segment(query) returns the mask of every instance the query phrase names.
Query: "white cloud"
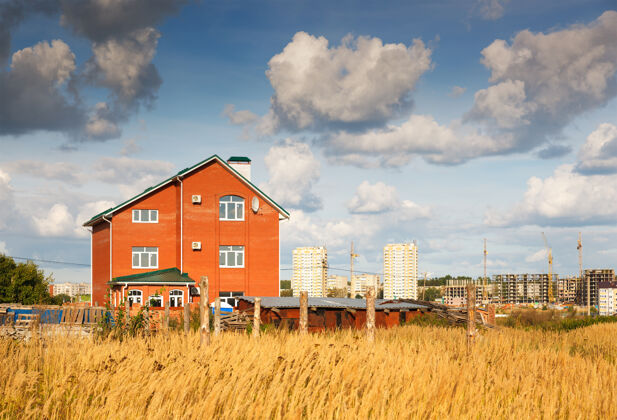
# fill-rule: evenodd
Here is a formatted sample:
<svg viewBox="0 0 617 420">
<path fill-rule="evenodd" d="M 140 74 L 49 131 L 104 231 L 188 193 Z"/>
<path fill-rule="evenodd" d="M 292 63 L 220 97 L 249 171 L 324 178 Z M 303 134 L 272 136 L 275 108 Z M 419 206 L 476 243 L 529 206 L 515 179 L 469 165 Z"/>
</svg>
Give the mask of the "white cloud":
<svg viewBox="0 0 617 420">
<path fill-rule="evenodd" d="M 142 150 L 142 148 L 139 144 L 137 138 L 131 138 L 124 141 L 124 145 L 120 152 L 121 155 L 126 156 L 132 155 L 138 153 Z"/>
<path fill-rule="evenodd" d="M 477 15 L 486 20 L 496 20 L 502 17 L 505 13 L 505 7 L 509 0 L 475 0 L 475 11 Z"/>
<path fill-rule="evenodd" d="M 454 98 L 460 97 L 462 95 L 466 92 L 467 88 L 459 86 L 454 86 L 451 91 L 449 95 L 450 96 Z"/>
<path fill-rule="evenodd" d="M 52 206 L 44 216 L 32 216 L 33 224 L 37 233 L 42 236 L 57 237 L 88 237 L 88 231 L 81 225 L 86 221 L 96 214 L 113 206 L 113 202 L 102 200 L 101 201 L 89 202 L 80 206 L 75 217 L 67 205 L 62 203 L 57 203 Z"/>
<path fill-rule="evenodd" d="M 320 164 L 307 144 L 291 139 L 286 139 L 282 143 L 272 146 L 265 158 L 265 162 L 269 175 L 269 181 L 259 187 L 283 206 L 310 211 L 316 210 L 322 207 L 321 199 L 312 192 L 313 185 L 320 179 Z"/>
<path fill-rule="evenodd" d="M 95 105 L 93 114 L 90 116 L 85 128 L 85 132 L 88 137 L 94 139 L 107 139 L 116 137 L 120 135 L 120 130 L 116 123 L 109 118 L 111 111 L 105 102 L 100 102 Z"/>
<path fill-rule="evenodd" d="M 28 47 L 16 52 L 12 57 L 11 70 L 26 77 L 30 74 L 35 73 L 37 78 L 47 81 L 50 85 L 53 84 L 59 85 L 65 82 L 75 69 L 75 56 L 71 51 L 68 45 L 61 40 L 54 40 L 50 43 L 45 42 L 41 42 L 32 47 Z"/>
<path fill-rule="evenodd" d="M 81 185 L 84 180 L 84 176 L 80 168 L 74 164 L 63 162 L 49 162 L 30 160 L 19 160 L 3 164 L 4 168 L 13 173 L 19 174 L 23 174 L 48 180 L 57 180 L 69 183 L 75 185 Z"/>
<path fill-rule="evenodd" d="M 53 205 L 47 214 L 41 217 L 35 216 L 32 217 L 37 232 L 42 236 L 63 236 L 70 235 L 73 231 L 75 222 L 66 205 L 58 203 Z"/>
<path fill-rule="evenodd" d="M 99 181 L 111 184 L 117 184 L 124 197 L 129 197 L 143 190 L 160 182 L 171 174 L 174 165 L 169 162 L 154 160 L 142 160 L 124 156 L 120 157 L 105 157 L 98 160 L 93 166 L 94 171 L 93 177 Z"/>
<path fill-rule="evenodd" d="M 252 123 L 258 120 L 259 117 L 251 111 L 245 110 L 235 111 L 235 106 L 232 104 L 228 104 L 224 106 L 223 115 L 229 118 L 230 122 L 234 125 L 244 125 Z"/>
<path fill-rule="evenodd" d="M 14 227 L 13 223 L 17 213 L 15 208 L 14 197 L 14 191 L 10 183 L 11 179 L 8 173 L 0 169 L 0 230 Z"/>
<path fill-rule="evenodd" d="M 521 202 L 516 205 L 510 212 L 502 213 L 493 211 L 486 214 L 484 223 L 494 226 L 502 226 L 526 224 L 552 225 L 597 224 L 614 223 L 617 219 L 617 207 L 611 204 L 617 202 L 617 175 L 604 175 L 586 176 L 577 172 L 573 164 L 565 164 L 558 167 L 550 177 L 543 179 L 536 177 L 531 177 L 527 183 L 527 189 Z"/>
<path fill-rule="evenodd" d="M 617 126 L 609 123 L 599 124 L 597 129 L 590 134 L 581 148 L 579 154 L 579 162 L 577 166 L 577 170 L 582 173 L 588 174 L 617 173 Z"/>
<path fill-rule="evenodd" d="M 132 32 L 121 39 L 112 38 L 102 42 L 94 42 L 93 47 L 94 57 L 90 71 L 102 86 L 110 88 L 122 102 L 130 103 L 137 98 L 153 99 L 153 90 L 157 89 L 161 82 L 155 67 L 151 63 L 155 54 L 160 33 L 152 27 L 146 27 Z"/>
<path fill-rule="evenodd" d="M 525 260 L 526 262 L 530 262 L 547 261 L 547 253 L 546 249 L 541 249 L 536 252 L 526 257 Z"/>
<path fill-rule="evenodd" d="M 367 181 L 363 181 L 357 188 L 356 192 L 352 199 L 347 204 L 348 210 L 353 214 L 378 214 L 391 212 L 390 218 L 404 221 L 420 218 L 427 218 L 431 216 L 431 211 L 429 207 L 419 205 L 409 200 L 400 200 L 396 188 L 388 185 L 382 182 L 377 182 L 373 184 Z"/>
<path fill-rule="evenodd" d="M 0 241 L 0 254 L 5 254 L 5 255 L 9 254 L 9 251 L 6 245 L 6 242 L 2 241 Z"/>
<path fill-rule="evenodd" d="M 395 187 L 387 185 L 381 181 L 371 185 L 368 181 L 363 181 L 357 188 L 356 193 L 352 199 L 348 202 L 347 207 L 351 213 L 381 213 L 395 209 L 400 205 L 398 194 Z"/>
<path fill-rule="evenodd" d="M 536 104 L 527 102 L 523 80 L 507 80 L 503 82 L 478 91 L 475 95 L 475 102 L 469 116 L 479 119 L 493 119 L 500 128 L 514 128 L 531 123 L 526 117 L 535 110 Z"/>
<path fill-rule="evenodd" d="M 449 164 L 461 163 L 478 156 L 503 153 L 511 148 L 511 137 L 507 135 L 493 138 L 455 122 L 450 126 L 444 126 L 437 123 L 431 116 L 423 115 L 411 115 L 409 119 L 398 126 L 390 125 L 382 129 L 371 130 L 364 133 L 356 134 L 348 132 L 339 132 L 329 137 L 325 143 L 326 149 L 335 161 L 340 159 L 345 163 L 351 163 L 360 166 L 371 166 L 367 162 L 373 159 L 380 159 L 380 166 L 401 166 L 406 164 L 416 155 L 421 156 L 430 163 Z"/>
<path fill-rule="evenodd" d="M 331 124 L 338 125 L 351 125 L 382 124 L 389 119 L 408 109 L 411 105 L 409 96 L 421 75 L 431 67 L 431 50 L 425 47 L 421 40 L 414 40 L 409 47 L 403 44 L 385 44 L 378 38 L 346 36 L 339 47 L 330 46 L 326 37 L 317 37 L 298 31 L 284 50 L 270 59 L 267 75 L 275 92 L 271 100 L 271 111 L 260 124 L 262 133 L 269 134 L 279 127 L 295 130 L 318 128 Z"/>
<path fill-rule="evenodd" d="M 617 11 L 607 11 L 594 21 L 586 25 L 579 24 L 549 33 L 533 33 L 527 29 L 519 32 L 510 43 L 497 39 L 482 51 L 482 62 L 491 73 L 490 80 L 493 85 L 476 93 L 474 106 L 466 116 L 468 120 L 481 121 L 489 129 L 514 133 L 517 144 L 513 151 L 525 151 L 545 143 L 547 139 L 558 134 L 575 117 L 586 111 L 602 107 L 617 94 Z"/>
</svg>

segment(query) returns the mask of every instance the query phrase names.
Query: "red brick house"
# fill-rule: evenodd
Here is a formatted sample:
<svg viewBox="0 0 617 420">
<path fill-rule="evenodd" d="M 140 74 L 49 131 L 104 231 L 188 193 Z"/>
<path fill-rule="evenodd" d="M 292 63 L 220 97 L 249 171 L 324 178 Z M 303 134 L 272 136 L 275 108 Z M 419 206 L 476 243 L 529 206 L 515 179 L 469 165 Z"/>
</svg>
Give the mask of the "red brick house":
<svg viewBox="0 0 617 420">
<path fill-rule="evenodd" d="M 92 291 L 92 303 L 118 305 L 127 298 L 133 303 L 150 303 L 154 306 L 182 306 L 186 303 L 198 300 L 197 284 L 201 276 L 209 276 L 209 300 L 221 295 L 223 301 L 233 301 L 233 296 L 279 296 L 279 221 L 290 217 L 286 211 L 250 182 L 250 159 L 243 157 L 232 157 L 226 162 L 215 155 L 183 170 L 132 198 L 91 218 L 84 226 L 91 227 Z"/>
</svg>

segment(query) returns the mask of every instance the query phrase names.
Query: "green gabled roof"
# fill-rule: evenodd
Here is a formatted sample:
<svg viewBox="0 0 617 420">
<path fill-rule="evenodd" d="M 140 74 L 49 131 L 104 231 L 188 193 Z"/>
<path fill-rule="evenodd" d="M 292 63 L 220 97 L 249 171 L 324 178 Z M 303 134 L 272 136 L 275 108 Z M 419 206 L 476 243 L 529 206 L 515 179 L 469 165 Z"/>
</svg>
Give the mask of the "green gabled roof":
<svg viewBox="0 0 617 420">
<path fill-rule="evenodd" d="M 175 267 L 131 275 L 115 277 L 110 283 L 159 283 L 163 284 L 168 283 L 195 283 L 189 276 L 188 278 L 188 273 L 180 273 L 179 269 Z"/>
<path fill-rule="evenodd" d="M 198 168 L 211 161 L 215 160 L 222 164 L 254 190 L 274 206 L 285 218 L 289 218 L 289 213 L 256 186 L 217 155 L 213 155 L 190 167 L 183 169 L 176 174 L 168 178 L 156 185 L 145 189 L 144 191 L 114 207 L 108 209 L 94 216 L 82 225 L 85 226 L 91 226 L 103 216 L 110 215 L 136 200 L 141 198 L 174 180 L 176 178 L 186 174 Z M 247 159 L 245 160 L 236 160 L 241 161 L 250 162 L 250 159 L 246 157 L 231 157 L 230 162 L 233 158 L 240 159 Z"/>
</svg>

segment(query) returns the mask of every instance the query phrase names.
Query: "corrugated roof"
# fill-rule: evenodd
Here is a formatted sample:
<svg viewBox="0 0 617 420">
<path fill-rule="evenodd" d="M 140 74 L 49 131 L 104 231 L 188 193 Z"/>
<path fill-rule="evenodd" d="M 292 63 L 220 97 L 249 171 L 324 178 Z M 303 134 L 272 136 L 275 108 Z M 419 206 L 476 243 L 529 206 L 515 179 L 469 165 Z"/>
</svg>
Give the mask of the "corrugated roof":
<svg viewBox="0 0 617 420">
<path fill-rule="evenodd" d="M 308 297 L 308 307 L 327 308 L 333 308 L 366 309 L 366 299 L 335 298 Z M 299 308 L 299 297 L 261 297 L 261 306 L 265 308 Z M 423 309 L 429 307 L 410 303 L 402 302 L 383 304 L 388 301 L 384 299 L 376 299 L 376 310 L 380 310 L 387 309 L 391 310 L 410 309 Z M 254 304 L 255 297 L 251 296 L 242 296 L 237 298 Z"/>
<path fill-rule="evenodd" d="M 189 277 L 187 273 L 180 273 L 179 269 L 174 267 L 172 268 L 164 269 L 142 273 L 131 275 L 116 277 L 112 279 L 111 283 L 159 283 L 163 284 L 168 283 L 184 283 L 182 284 L 190 283 L 194 284 L 194 280 Z"/>
<path fill-rule="evenodd" d="M 289 218 L 289 213 L 266 194 L 253 184 L 241 174 L 223 160 L 217 155 L 213 155 L 190 167 L 183 169 L 176 174 L 168 178 L 156 185 L 146 189 L 141 193 L 125 201 L 114 207 L 108 209 L 94 216 L 82 225 L 85 226 L 92 226 L 100 218 L 104 216 L 110 215 L 136 200 L 141 198 L 163 186 L 173 181 L 176 177 L 184 175 L 212 161 L 217 161 L 237 176 L 250 187 L 276 208 L 285 218 Z"/>
</svg>

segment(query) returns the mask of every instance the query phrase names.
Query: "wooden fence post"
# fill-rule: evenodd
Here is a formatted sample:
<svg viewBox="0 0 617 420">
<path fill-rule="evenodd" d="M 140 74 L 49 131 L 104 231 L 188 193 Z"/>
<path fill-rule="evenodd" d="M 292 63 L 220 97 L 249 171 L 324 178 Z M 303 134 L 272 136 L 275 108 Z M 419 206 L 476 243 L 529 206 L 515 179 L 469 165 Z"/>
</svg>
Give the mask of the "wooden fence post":
<svg viewBox="0 0 617 420">
<path fill-rule="evenodd" d="M 366 293 L 366 328 L 367 338 L 369 342 L 374 342 L 375 336 L 375 291 L 374 286 L 368 286 Z"/>
<path fill-rule="evenodd" d="M 188 335 L 190 328 L 190 304 L 187 302 L 184 307 L 184 330 Z"/>
<path fill-rule="evenodd" d="M 476 298 L 475 285 L 471 283 L 467 285 L 467 342 L 468 352 L 473 344 L 476 333 L 476 328 L 475 321 L 476 319 L 475 296 Z"/>
<path fill-rule="evenodd" d="M 167 332 L 169 329 L 169 322 L 170 312 L 169 305 L 166 305 L 164 309 L 164 328 Z"/>
<path fill-rule="evenodd" d="M 128 326 L 130 318 L 130 303 L 128 297 L 125 300 L 125 321 L 127 326 Z"/>
<path fill-rule="evenodd" d="M 257 297 L 256 297 L 254 301 L 254 308 L 253 325 L 253 329 L 252 334 L 254 338 L 258 338 L 260 334 L 260 324 L 261 318 L 260 320 L 261 310 L 261 298 Z"/>
<path fill-rule="evenodd" d="M 201 317 L 200 336 L 200 347 L 208 346 L 210 343 L 210 339 L 209 318 L 210 312 L 209 303 L 208 276 L 202 276 L 200 282 L 200 313 Z"/>
<path fill-rule="evenodd" d="M 493 304 L 489 304 L 488 307 L 487 323 L 492 326 L 496 326 L 495 313 L 495 305 Z"/>
<path fill-rule="evenodd" d="M 219 336 L 221 331 L 221 304 L 220 297 L 216 297 L 215 299 L 215 303 L 214 324 L 214 334 L 215 336 Z"/>
<path fill-rule="evenodd" d="M 300 291 L 300 303 L 299 326 L 299 330 L 301 334 L 306 334 L 308 331 L 308 292 L 304 291 Z"/>
</svg>

